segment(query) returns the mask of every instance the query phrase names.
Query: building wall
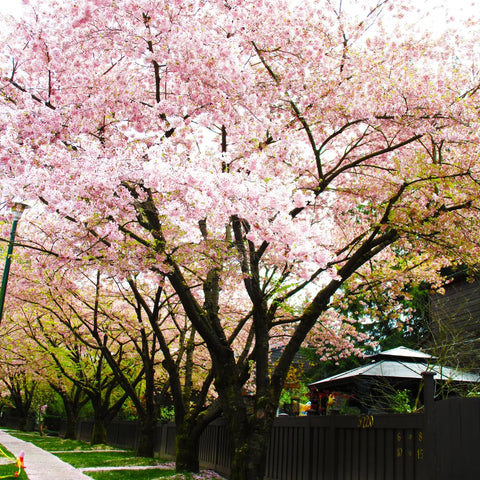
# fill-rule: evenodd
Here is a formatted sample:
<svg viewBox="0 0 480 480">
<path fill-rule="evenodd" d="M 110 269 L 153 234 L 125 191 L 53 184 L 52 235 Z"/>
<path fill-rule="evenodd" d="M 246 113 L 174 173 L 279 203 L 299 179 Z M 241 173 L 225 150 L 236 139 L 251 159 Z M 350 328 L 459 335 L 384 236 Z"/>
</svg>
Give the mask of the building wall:
<svg viewBox="0 0 480 480">
<path fill-rule="evenodd" d="M 446 363 L 452 366 L 457 366 L 467 369 L 480 369 L 480 281 L 468 282 L 464 280 L 458 280 L 447 286 L 444 294 L 436 294 L 431 296 L 430 301 L 431 331 L 435 345 L 435 356 L 444 357 Z"/>
</svg>

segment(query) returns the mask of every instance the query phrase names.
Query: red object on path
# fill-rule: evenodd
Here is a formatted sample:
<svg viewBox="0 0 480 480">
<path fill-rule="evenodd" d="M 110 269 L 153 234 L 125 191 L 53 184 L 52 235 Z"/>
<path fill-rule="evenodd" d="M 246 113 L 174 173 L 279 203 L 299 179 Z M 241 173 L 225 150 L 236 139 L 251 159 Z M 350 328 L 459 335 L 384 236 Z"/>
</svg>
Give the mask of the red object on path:
<svg viewBox="0 0 480 480">
<path fill-rule="evenodd" d="M 17 465 L 18 469 L 15 473 L 15 477 L 17 477 L 20 475 L 22 467 L 24 470 L 26 467 L 24 463 L 24 455 L 25 455 L 23 451 L 21 451 L 18 457 L 16 463 L 16 467 Z"/>
</svg>

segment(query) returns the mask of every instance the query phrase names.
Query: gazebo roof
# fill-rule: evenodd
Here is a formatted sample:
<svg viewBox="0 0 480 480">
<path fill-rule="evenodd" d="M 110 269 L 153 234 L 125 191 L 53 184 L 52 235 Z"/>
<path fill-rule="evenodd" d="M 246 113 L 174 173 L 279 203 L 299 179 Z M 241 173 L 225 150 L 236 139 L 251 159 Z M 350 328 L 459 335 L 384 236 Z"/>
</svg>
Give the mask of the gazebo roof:
<svg viewBox="0 0 480 480">
<path fill-rule="evenodd" d="M 434 380 L 441 381 L 470 382 L 472 383 L 480 381 L 479 375 L 460 371 L 447 367 L 432 364 L 428 361 L 433 357 L 422 352 L 409 349 L 405 347 L 400 347 L 368 357 L 372 360 L 369 364 L 320 380 L 309 385 L 309 386 L 319 388 L 331 388 L 335 386 L 356 382 L 362 379 L 384 378 L 392 381 L 411 380 L 416 380 L 420 381 L 422 377 L 422 372 L 429 371 L 434 373 Z"/>
<path fill-rule="evenodd" d="M 377 353 L 373 355 L 367 356 L 367 358 L 377 359 L 400 360 L 410 361 L 427 362 L 434 357 L 424 352 L 416 350 L 411 349 L 406 347 L 401 346 L 386 351 Z"/>
</svg>

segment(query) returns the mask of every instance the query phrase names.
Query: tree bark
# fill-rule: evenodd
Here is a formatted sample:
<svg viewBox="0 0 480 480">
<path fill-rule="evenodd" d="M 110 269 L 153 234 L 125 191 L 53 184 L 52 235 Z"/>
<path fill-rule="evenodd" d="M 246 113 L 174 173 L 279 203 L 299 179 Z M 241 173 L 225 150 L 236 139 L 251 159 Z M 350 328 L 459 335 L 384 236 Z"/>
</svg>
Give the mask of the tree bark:
<svg viewBox="0 0 480 480">
<path fill-rule="evenodd" d="M 103 444 L 107 444 L 107 433 L 104 418 L 96 417 L 95 416 L 91 439 L 91 445 Z"/>
<path fill-rule="evenodd" d="M 49 382 L 51 387 L 61 398 L 63 403 L 66 416 L 66 427 L 64 437 L 66 439 L 77 440 L 77 423 L 80 410 L 88 402 L 88 396 L 84 394 L 83 389 L 77 385 L 74 382 L 70 391 L 66 391 L 60 386 L 52 382 Z"/>
<path fill-rule="evenodd" d="M 66 415 L 66 428 L 64 436 L 65 439 L 77 440 L 77 434 L 76 430 L 77 424 L 77 416 L 75 412 L 73 407 L 68 406 L 64 403 Z"/>
<path fill-rule="evenodd" d="M 226 414 L 227 424 L 227 429 L 232 441 L 231 460 L 232 458 L 230 480 L 263 480 L 265 476 L 266 463 L 266 459 L 270 438 L 272 425 L 275 417 L 275 408 L 271 401 L 264 401 L 260 400 L 257 404 L 254 415 L 249 415 L 247 408 L 234 409 Z"/>
<path fill-rule="evenodd" d="M 66 429 L 64 434 L 64 438 L 66 439 L 75 440 L 77 439 L 77 433 L 76 429 L 77 419 L 69 419 L 67 416 L 66 425 Z"/>
<path fill-rule="evenodd" d="M 176 443 L 176 455 L 175 459 L 176 469 L 177 472 L 184 472 L 199 473 L 199 436 L 192 434 L 191 430 L 186 426 L 182 426 L 179 431 L 178 427 L 175 441 Z"/>
<path fill-rule="evenodd" d="M 268 422 L 262 428 L 246 435 L 242 435 L 238 432 L 233 434 L 233 446 L 230 480 L 263 480 L 265 476 L 266 462 L 266 457 L 270 434 L 270 429 L 266 429 Z"/>
<path fill-rule="evenodd" d="M 155 432 L 156 433 L 157 420 L 156 416 L 146 413 L 141 415 L 139 419 L 139 423 L 140 431 L 138 443 L 136 451 L 137 456 L 148 457 L 154 457 Z"/>
</svg>

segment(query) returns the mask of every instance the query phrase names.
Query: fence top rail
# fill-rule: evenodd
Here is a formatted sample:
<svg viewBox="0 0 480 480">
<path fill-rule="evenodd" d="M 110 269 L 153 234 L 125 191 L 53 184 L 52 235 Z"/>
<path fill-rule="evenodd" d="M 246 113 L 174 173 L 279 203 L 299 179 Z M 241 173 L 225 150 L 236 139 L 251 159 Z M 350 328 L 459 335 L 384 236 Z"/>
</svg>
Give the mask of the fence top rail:
<svg viewBox="0 0 480 480">
<path fill-rule="evenodd" d="M 425 415 L 422 413 L 415 413 L 411 414 L 387 414 L 365 415 L 342 415 L 320 416 L 280 416 L 275 419 L 273 427 L 294 427 L 303 428 L 307 427 L 318 428 L 326 427 L 341 428 L 365 428 L 369 426 L 376 428 L 423 428 Z M 212 426 L 220 426 L 224 425 L 224 419 L 218 418 L 211 423 Z"/>
<path fill-rule="evenodd" d="M 367 428 L 382 429 L 423 429 L 425 422 L 425 416 L 422 412 L 412 414 L 392 414 L 358 415 L 304 416 L 297 417 L 291 416 L 282 416 L 275 418 L 273 428 L 291 427 L 294 428 L 334 428 L 363 429 Z M 112 422 L 112 427 L 117 426 L 135 425 L 136 421 L 117 419 Z M 219 418 L 210 423 L 210 427 L 223 427 L 225 423 L 224 418 Z M 175 429 L 175 423 L 159 423 L 157 428 L 162 428 Z M 85 419 L 81 419 L 80 423 L 84 425 L 93 424 L 93 420 Z M 476 400 L 480 403 L 480 399 Z"/>
</svg>

